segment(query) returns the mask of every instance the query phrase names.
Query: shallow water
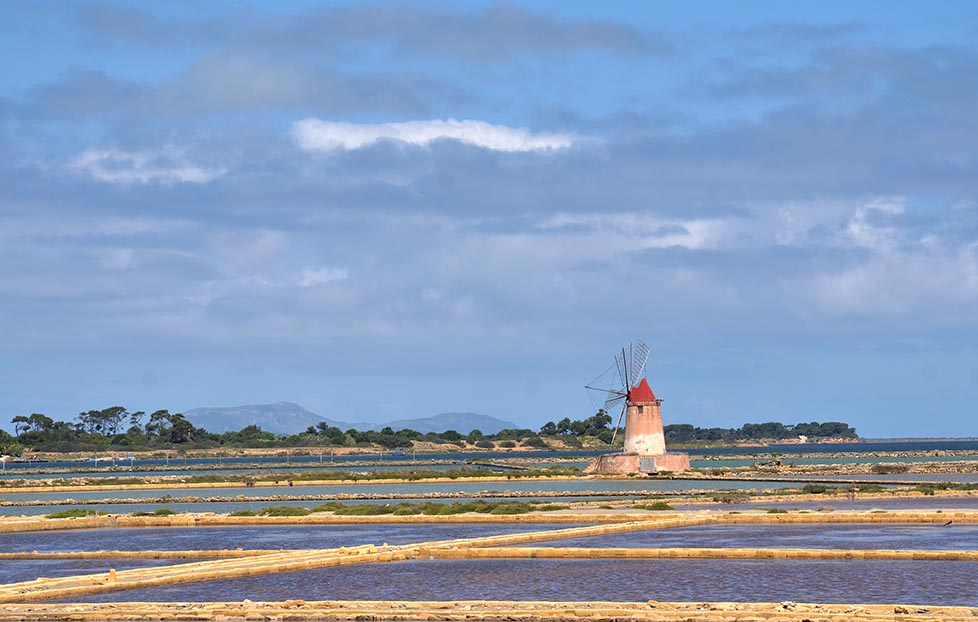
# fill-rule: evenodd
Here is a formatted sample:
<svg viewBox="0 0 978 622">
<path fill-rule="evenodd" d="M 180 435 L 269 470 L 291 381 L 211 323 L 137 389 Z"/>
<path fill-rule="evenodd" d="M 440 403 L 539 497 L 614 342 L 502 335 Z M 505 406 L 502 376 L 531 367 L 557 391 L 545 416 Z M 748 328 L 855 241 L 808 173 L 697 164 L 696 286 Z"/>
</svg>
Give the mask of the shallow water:
<svg viewBox="0 0 978 622">
<path fill-rule="evenodd" d="M 469 524 L 313 525 L 273 526 L 241 526 L 99 529 L 4 534 L 0 541 L 0 552 L 41 551 L 151 550 L 266 549 L 332 548 L 365 544 L 400 544 L 501 534 L 551 530 L 576 526 L 571 524 Z"/>
<path fill-rule="evenodd" d="M 791 485 L 784 482 L 750 482 L 707 480 L 663 480 L 641 479 L 617 480 L 515 480 L 432 483 L 428 482 L 393 484 L 385 483 L 296 486 L 228 487 L 202 488 L 165 488 L 133 490 L 5 493 L 3 499 L 11 502 L 36 500 L 157 498 L 167 496 L 232 497 L 258 497 L 276 495 L 425 494 L 430 493 L 528 492 L 637 491 L 726 490 L 747 488 L 761 490 L 781 488 Z"/>
<path fill-rule="evenodd" d="M 978 510 L 978 496 L 962 497 L 951 497 L 929 496 L 902 498 L 870 498 L 849 500 L 841 496 L 828 495 L 816 501 L 794 501 L 772 502 L 758 501 L 754 503 L 734 504 L 698 504 L 679 506 L 682 510 L 710 509 L 726 511 L 738 511 L 755 510 L 759 508 L 773 508 L 807 510 L 813 511 L 827 508 L 840 511 L 885 510 Z"/>
<path fill-rule="evenodd" d="M 850 464 L 905 463 L 912 464 L 916 463 L 978 461 L 978 454 L 973 455 L 953 456 L 897 456 L 885 457 L 865 455 L 810 457 L 781 456 L 781 461 L 786 464 L 791 463 L 798 466 Z M 712 468 L 734 468 L 751 466 L 759 462 L 769 461 L 770 458 L 742 458 L 691 459 L 691 467 L 707 469 Z"/>
<path fill-rule="evenodd" d="M 642 531 L 611 535 L 543 542 L 531 545 L 543 547 L 592 547 L 651 548 L 690 547 L 721 548 L 735 547 L 752 548 L 812 548 L 847 549 L 978 550 L 978 525 L 953 525 L 946 527 L 939 525 L 823 525 L 713 525 Z"/>
<path fill-rule="evenodd" d="M 925 605 L 978 605 L 978 562 L 944 562 L 727 560 L 421 560 L 408 562 L 334 568 L 102 595 L 81 599 L 88 602 L 137 601 L 280 600 L 288 599 L 447 600 L 483 599 L 502 600 L 623 601 L 713 601 L 770 602 L 793 601 L 831 603 L 909 603 Z"/>
</svg>

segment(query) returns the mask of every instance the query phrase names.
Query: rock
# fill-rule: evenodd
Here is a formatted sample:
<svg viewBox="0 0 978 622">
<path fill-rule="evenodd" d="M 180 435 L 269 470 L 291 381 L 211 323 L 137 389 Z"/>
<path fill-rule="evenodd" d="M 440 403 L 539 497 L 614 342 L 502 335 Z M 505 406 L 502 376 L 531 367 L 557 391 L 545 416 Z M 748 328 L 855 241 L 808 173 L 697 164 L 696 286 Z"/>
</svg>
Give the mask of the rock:
<svg viewBox="0 0 978 622">
<path fill-rule="evenodd" d="M 910 612 L 908 608 L 900 606 L 898 606 L 894 608 L 894 613 L 897 614 L 909 614 Z"/>
</svg>

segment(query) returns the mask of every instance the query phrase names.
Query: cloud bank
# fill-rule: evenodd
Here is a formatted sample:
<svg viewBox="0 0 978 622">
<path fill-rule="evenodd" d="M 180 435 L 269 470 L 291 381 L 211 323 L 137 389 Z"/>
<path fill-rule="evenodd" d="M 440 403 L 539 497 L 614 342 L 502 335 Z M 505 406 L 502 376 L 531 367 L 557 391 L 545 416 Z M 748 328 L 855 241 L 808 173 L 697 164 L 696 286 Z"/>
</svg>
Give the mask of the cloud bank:
<svg viewBox="0 0 978 622">
<path fill-rule="evenodd" d="M 296 122 L 292 127 L 292 136 L 303 150 L 318 151 L 354 150 L 380 142 L 387 141 L 417 146 L 428 146 L 435 141 L 450 140 L 494 151 L 509 152 L 526 152 L 560 150 L 570 148 L 577 139 L 573 135 L 561 133 L 535 133 L 525 128 L 517 128 L 491 124 L 483 121 L 446 119 L 375 124 L 361 124 L 325 121 L 320 119 L 310 118 Z"/>
</svg>

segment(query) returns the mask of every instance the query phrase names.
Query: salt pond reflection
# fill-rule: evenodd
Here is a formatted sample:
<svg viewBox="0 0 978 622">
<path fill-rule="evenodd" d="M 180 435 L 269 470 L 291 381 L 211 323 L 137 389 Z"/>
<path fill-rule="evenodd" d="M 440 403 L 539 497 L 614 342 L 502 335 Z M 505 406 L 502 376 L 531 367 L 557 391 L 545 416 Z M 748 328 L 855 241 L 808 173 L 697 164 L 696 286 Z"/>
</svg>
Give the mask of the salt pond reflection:
<svg viewBox="0 0 978 622">
<path fill-rule="evenodd" d="M 578 526 L 571 524 L 488 524 L 471 523 L 467 524 L 414 524 L 247 526 L 99 529 L 4 534 L 0 541 L 0 552 L 47 551 L 145 550 L 266 549 L 331 548 L 364 544 L 404 544 L 429 541 L 557 529 Z"/>
<path fill-rule="evenodd" d="M 54 578 L 84 574 L 107 573 L 111 567 L 119 571 L 131 569 L 154 567 L 169 565 L 178 562 L 170 560 L 138 560 L 114 559 L 112 560 L 4 560 L 0 567 L 0 584 L 34 580 L 40 577 Z"/>
<path fill-rule="evenodd" d="M 840 549 L 907 549 L 978 550 L 978 525 L 883 525 L 861 524 L 819 524 L 789 525 L 710 525 L 632 532 L 612 535 L 543 542 L 532 545 L 543 547 L 577 547 L 600 548 L 604 547 L 643 548 L 692 547 L 717 548 L 739 547 L 748 548 L 817 548 Z"/>
<path fill-rule="evenodd" d="M 110 594 L 80 599 L 87 602 L 144 601 L 283 600 L 287 599 L 440 600 L 492 599 L 497 600 L 617 601 L 709 601 L 776 602 L 787 600 L 823 603 L 910 603 L 924 605 L 978 606 L 978 563 L 964 562 L 728 560 L 668 559 L 664 560 L 428 560 L 335 568 Z"/>
</svg>

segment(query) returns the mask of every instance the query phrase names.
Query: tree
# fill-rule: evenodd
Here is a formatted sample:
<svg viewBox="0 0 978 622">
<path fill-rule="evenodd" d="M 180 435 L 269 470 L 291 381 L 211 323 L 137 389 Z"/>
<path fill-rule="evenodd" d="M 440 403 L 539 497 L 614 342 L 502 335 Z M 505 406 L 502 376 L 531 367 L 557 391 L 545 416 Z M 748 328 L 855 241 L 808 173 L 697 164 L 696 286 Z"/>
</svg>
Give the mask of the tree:
<svg viewBox="0 0 978 622">
<path fill-rule="evenodd" d="M 565 435 L 571 433 L 571 420 L 567 417 L 565 417 L 556 424 L 556 428 L 557 434 L 561 435 Z"/>
<path fill-rule="evenodd" d="M 130 429 L 134 427 L 139 428 L 141 427 L 142 418 L 146 415 L 144 411 L 137 411 L 130 414 L 129 417 L 129 421 Z"/>
<path fill-rule="evenodd" d="M 168 410 L 163 409 L 155 411 L 151 414 L 149 420 L 145 426 L 145 432 L 147 437 L 152 440 L 162 439 L 169 435 L 170 421 L 171 416 Z"/>
<path fill-rule="evenodd" d="M 170 422 L 170 442 L 177 444 L 188 442 L 194 440 L 195 434 L 197 430 L 193 424 L 186 419 L 183 414 L 178 414 L 171 415 Z"/>
<path fill-rule="evenodd" d="M 86 432 L 90 434 L 96 434 L 106 436 L 113 436 L 117 434 L 123 422 L 129 415 L 127 408 L 120 406 L 115 406 L 101 410 L 92 410 L 80 413 L 77 418 Z"/>
<path fill-rule="evenodd" d="M 40 413 L 33 413 L 28 418 L 28 422 L 33 430 L 39 431 L 43 433 L 48 433 L 52 431 L 55 426 L 55 422 L 52 418 Z"/>
<path fill-rule="evenodd" d="M 21 415 L 15 417 L 10 421 L 14 424 L 15 434 L 19 436 L 31 429 L 31 425 L 29 421 L 28 417 Z"/>
<path fill-rule="evenodd" d="M 553 421 L 549 421 L 540 428 L 540 435 L 549 436 L 553 436 L 557 434 L 557 426 Z"/>
</svg>

